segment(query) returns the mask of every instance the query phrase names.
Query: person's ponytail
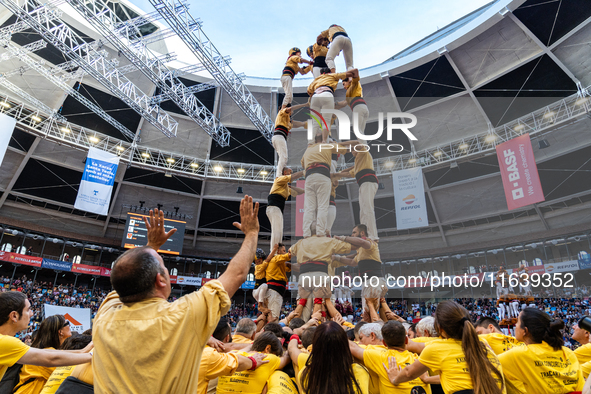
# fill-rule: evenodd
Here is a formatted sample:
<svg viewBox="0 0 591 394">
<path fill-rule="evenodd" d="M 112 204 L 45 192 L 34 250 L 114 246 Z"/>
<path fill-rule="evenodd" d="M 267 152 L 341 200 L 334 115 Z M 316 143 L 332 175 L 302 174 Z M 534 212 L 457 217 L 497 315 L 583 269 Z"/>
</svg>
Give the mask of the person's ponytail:
<svg viewBox="0 0 591 394">
<path fill-rule="evenodd" d="M 537 344 L 545 342 L 549 345 L 556 351 L 561 349 L 564 344 L 564 342 L 561 331 L 565 326 L 564 322 L 561 319 L 551 320 L 550 316 L 546 313 L 534 308 L 526 308 L 520 313 L 521 327 L 523 329 L 527 328 L 533 342 Z"/>
<path fill-rule="evenodd" d="M 463 322 L 462 337 L 462 349 L 464 352 L 474 388 L 474 394 L 502 394 L 502 389 L 498 385 L 492 374 L 495 374 L 500 381 L 504 381 L 503 377 L 499 370 L 491 363 L 487 356 L 486 345 L 480 341 L 472 323 L 468 319 Z"/>
</svg>

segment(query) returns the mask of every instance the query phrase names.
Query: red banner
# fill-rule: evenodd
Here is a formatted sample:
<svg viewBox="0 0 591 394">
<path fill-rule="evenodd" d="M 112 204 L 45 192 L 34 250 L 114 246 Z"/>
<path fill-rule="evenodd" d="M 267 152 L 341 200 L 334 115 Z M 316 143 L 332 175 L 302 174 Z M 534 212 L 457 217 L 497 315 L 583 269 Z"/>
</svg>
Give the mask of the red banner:
<svg viewBox="0 0 591 394">
<path fill-rule="evenodd" d="M 508 141 L 497 146 L 496 150 L 500 167 L 503 184 L 509 211 L 515 209 L 539 202 L 544 201 L 545 199 L 539 177 L 529 134 L 525 134 L 521 136 Z"/>
<path fill-rule="evenodd" d="M 99 269 L 101 270 L 100 273 L 101 276 L 105 276 L 110 277 L 111 269 L 112 268 L 108 268 L 102 267 Z"/>
<path fill-rule="evenodd" d="M 20 264 L 37 267 L 41 266 L 43 259 L 39 257 L 35 257 L 21 254 L 0 251 L 0 260 L 8 262 Z"/>
<path fill-rule="evenodd" d="M 296 205 L 295 236 L 299 237 L 303 236 L 303 224 L 304 208 L 305 194 L 301 194 L 296 197 Z M 298 180 L 296 184 L 297 188 L 305 189 L 305 180 Z"/>
<path fill-rule="evenodd" d="M 74 272 L 92 275 L 101 275 L 101 267 L 97 266 L 91 266 L 79 264 L 73 264 L 72 267 L 71 271 Z"/>
<path fill-rule="evenodd" d="M 213 278 L 202 278 L 202 282 L 201 280 L 202 285 L 204 285 L 208 282 L 214 280 Z"/>
<path fill-rule="evenodd" d="M 177 282 L 177 276 L 170 276 L 170 280 L 171 284 L 176 284 Z"/>
</svg>

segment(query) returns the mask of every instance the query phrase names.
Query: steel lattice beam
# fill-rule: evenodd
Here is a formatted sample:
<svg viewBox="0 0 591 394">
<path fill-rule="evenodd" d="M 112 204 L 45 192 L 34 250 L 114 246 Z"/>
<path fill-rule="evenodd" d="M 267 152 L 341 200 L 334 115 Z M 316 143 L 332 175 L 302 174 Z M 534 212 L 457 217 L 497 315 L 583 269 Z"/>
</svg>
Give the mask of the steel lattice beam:
<svg viewBox="0 0 591 394">
<path fill-rule="evenodd" d="M 158 106 L 152 105 L 149 96 L 144 93 L 128 79 L 118 72 L 113 63 L 107 60 L 97 51 L 64 23 L 60 21 L 55 22 L 46 16 L 46 12 L 39 12 L 49 6 L 37 6 L 33 0 L 0 0 L 1 4 L 8 8 L 11 12 L 24 21 L 44 39 L 54 46 L 105 87 L 114 95 L 134 110 L 155 127 L 169 137 L 175 136 L 178 128 L 178 123 Z"/>
<path fill-rule="evenodd" d="M 201 28 L 201 24 L 192 17 L 188 12 L 186 4 L 180 2 L 176 3 L 172 0 L 149 0 L 172 29 L 181 38 L 196 57 L 206 68 L 217 82 L 228 94 L 268 141 L 270 143 L 272 138 L 274 123 L 244 84 L 240 78 L 223 59 L 223 57 L 207 37 Z"/>
<path fill-rule="evenodd" d="M 56 110 L 51 108 L 44 103 L 29 94 L 25 91 L 20 88 L 9 81 L 4 77 L 0 77 L 0 85 L 17 95 L 34 106 L 37 110 L 37 112 L 40 111 L 53 118 L 59 122 L 67 122 L 66 118 L 59 114 L 58 114 Z"/>
<path fill-rule="evenodd" d="M 143 41 L 141 33 L 136 25 L 120 25 L 120 29 L 115 29 L 113 21 L 119 21 L 119 18 L 103 0 L 66 0 L 74 8 L 124 56 L 134 65 L 180 108 L 221 146 L 224 147 L 229 145 L 230 133 L 227 129 L 198 99 L 173 73 L 160 59 L 151 52 Z"/>
<path fill-rule="evenodd" d="M 133 141 L 135 134 L 108 114 L 100 107 L 85 97 L 59 77 L 50 69 L 44 68 L 44 62 L 38 62 L 34 60 L 29 56 L 29 52 L 23 48 L 19 48 L 14 44 L 9 41 L 4 41 L 0 40 L 0 44 L 4 45 L 7 50 L 16 56 L 29 67 L 43 76 L 55 85 L 73 97 L 86 107 L 103 119 L 129 139 Z"/>
</svg>

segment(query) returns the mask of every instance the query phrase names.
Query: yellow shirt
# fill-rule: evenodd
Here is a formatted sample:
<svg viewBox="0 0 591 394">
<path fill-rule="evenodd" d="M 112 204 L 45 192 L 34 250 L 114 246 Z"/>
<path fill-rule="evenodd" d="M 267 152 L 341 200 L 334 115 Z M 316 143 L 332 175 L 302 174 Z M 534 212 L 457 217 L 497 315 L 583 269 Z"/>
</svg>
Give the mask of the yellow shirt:
<svg viewBox="0 0 591 394">
<path fill-rule="evenodd" d="M 266 278 L 266 271 L 268 264 L 268 262 L 264 261 L 260 264 L 255 264 L 255 279 L 262 279 Z"/>
<path fill-rule="evenodd" d="M 358 152 L 354 162 L 354 167 L 352 171 L 353 176 L 359 172 L 367 169 L 374 170 L 373 162 L 373 158 L 369 152 Z"/>
<path fill-rule="evenodd" d="M 358 263 L 359 261 L 364 260 L 372 260 L 381 262 L 378 244 L 374 241 L 369 239 L 365 239 L 371 243 L 371 247 L 368 249 L 362 248 L 362 247 L 358 249 L 354 261 Z"/>
<path fill-rule="evenodd" d="M 288 184 L 291 182 L 291 175 L 283 175 L 275 178 L 274 182 L 269 194 L 278 194 L 286 199 L 290 196 L 291 189 Z"/>
<path fill-rule="evenodd" d="M 326 57 L 328 51 L 328 47 L 321 45 L 319 45 L 315 43 L 313 46 L 313 54 L 314 58 L 319 57 Z"/>
<path fill-rule="evenodd" d="M 504 353 L 499 356 L 506 379 L 510 380 L 521 393 L 549 394 L 560 393 L 568 393 L 574 391 L 581 391 L 585 383 L 579 363 L 573 351 L 565 347 L 556 351 L 544 341 L 543 343 L 516 347 Z"/>
<path fill-rule="evenodd" d="M 333 238 L 312 236 L 311 237 L 299 240 L 297 243 L 291 246 L 292 254 L 296 256 L 298 264 L 304 263 L 312 261 L 331 262 L 333 254 L 343 254 L 350 253 L 351 249 L 351 244 Z"/>
<path fill-rule="evenodd" d="M 287 281 L 287 277 L 286 272 L 290 272 L 291 268 L 287 267 L 285 263 L 291 260 L 289 253 L 287 253 L 280 255 L 276 255 L 272 258 L 267 267 L 266 274 L 266 278 L 267 282 L 274 280 L 283 281 Z"/>
<path fill-rule="evenodd" d="M 423 383 L 420 378 L 395 386 L 391 383 L 385 370 L 383 364 L 388 365 L 388 357 L 392 356 L 396 358 L 397 365 L 404 368 L 410 365 L 419 358 L 416 354 L 406 351 L 401 352 L 391 349 L 382 349 L 375 347 L 374 348 L 368 347 L 363 351 L 363 361 L 367 368 L 378 377 L 379 385 L 378 393 L 410 393 L 413 388 L 417 386 L 422 387 L 427 393 L 431 393 L 430 385 Z"/>
<path fill-rule="evenodd" d="M 322 86 L 327 86 L 331 88 L 334 93 L 340 80 L 346 79 L 347 77 L 346 73 L 329 73 L 327 74 L 323 74 L 314 79 L 312 83 L 309 86 L 307 90 L 309 96 L 313 96 L 316 89 Z"/>
<path fill-rule="evenodd" d="M 24 383 L 31 378 L 35 378 L 35 380 L 30 383 L 19 388 L 15 393 L 20 394 L 36 394 L 40 393 L 55 369 L 54 367 L 45 367 L 30 365 L 23 365 L 23 366 L 20 372 L 18 386 Z M 53 349 L 52 347 L 47 349 Z"/>
<path fill-rule="evenodd" d="M 232 342 L 235 343 L 240 343 L 249 344 L 253 343 L 253 341 L 241 335 L 237 334 L 236 334 L 232 336 Z"/>
<path fill-rule="evenodd" d="M 354 362 L 353 367 L 353 372 L 358 385 L 361 391 L 356 390 L 356 394 L 369 394 L 369 374 L 367 370 L 362 366 Z M 311 355 L 306 353 L 301 353 L 298 357 L 298 362 L 299 372 L 298 379 L 301 383 L 302 374 L 308 359 Z"/>
<path fill-rule="evenodd" d="M 75 367 L 76 366 L 68 366 L 64 367 L 57 367 L 50 376 L 42 390 L 39 394 L 54 394 L 66 378 L 71 375 Z"/>
<path fill-rule="evenodd" d="M 433 375 L 440 375 L 441 385 L 445 393 L 453 393 L 457 391 L 473 389 L 471 377 L 468 371 L 468 366 L 465 360 L 465 356 L 461 344 L 461 340 L 449 339 L 439 339 L 431 341 L 423 350 L 419 358 L 419 360 L 422 364 L 430 369 Z M 504 370 L 501 366 L 496 355 L 487 346 L 487 354 L 490 361 L 499 371 L 502 374 Z M 490 372 L 501 387 L 501 383 L 497 379 L 497 375 Z M 502 393 L 507 393 L 505 388 Z"/>
<path fill-rule="evenodd" d="M 587 343 L 587 344 L 581 346 L 574 351 L 575 355 L 577 358 L 580 364 L 583 364 L 589 361 L 591 361 L 591 343 Z"/>
<path fill-rule="evenodd" d="M 3 377 L 6 371 L 9 367 L 13 365 L 22 357 L 26 354 L 29 349 L 29 346 L 25 345 L 22 341 L 12 336 L 0 334 L 0 379 Z"/>
<path fill-rule="evenodd" d="M 237 355 L 234 353 L 220 353 L 210 346 L 206 346 L 203 352 L 199 369 L 197 394 L 205 394 L 207 391 L 209 381 L 222 376 L 229 376 L 236 372 L 239 363 Z"/>
<path fill-rule="evenodd" d="M 71 376 L 76 378 L 85 383 L 92 385 L 94 385 L 94 377 L 92 367 L 92 363 L 86 363 L 75 366 L 71 374 Z"/>
<path fill-rule="evenodd" d="M 275 122 L 275 127 L 280 126 L 281 126 L 285 127 L 288 131 L 292 128 L 292 124 L 290 116 L 287 112 L 287 108 L 284 108 L 278 112 Z"/>
<path fill-rule="evenodd" d="M 293 381 L 285 372 L 280 371 L 276 371 L 272 373 L 267 382 L 267 387 L 268 389 L 267 394 L 298 394 L 298 391 Z"/>
<path fill-rule="evenodd" d="M 123 392 L 122 387 L 127 392 L 178 393 L 197 393 L 199 366 L 203 350 L 207 341 L 215 329 L 220 318 L 227 313 L 231 304 L 230 298 L 219 281 L 213 280 L 208 282 L 198 291 L 186 295 L 172 303 L 160 298 L 152 298 L 128 305 L 123 305 L 116 292 L 111 292 L 101 306 L 94 320 L 93 331 L 93 339 L 95 350 L 93 357 L 94 386 L 97 393 L 112 393 Z"/>
<path fill-rule="evenodd" d="M 484 338 L 492 348 L 496 355 L 499 355 L 517 346 L 525 345 L 513 337 L 498 333 L 491 333 L 489 334 L 484 334 L 479 336 L 480 338 Z"/>
<path fill-rule="evenodd" d="M 333 36 L 338 32 L 342 32 L 346 34 L 346 33 L 345 29 L 340 26 L 336 25 L 332 25 L 326 30 L 322 32 L 321 33 L 322 36 L 328 38 L 331 43 L 333 40 Z"/>
<path fill-rule="evenodd" d="M 275 355 L 269 353 L 264 360 L 268 360 L 270 363 L 263 364 L 254 371 L 246 371 L 236 372 L 230 376 L 220 376 L 218 382 L 216 394 L 234 393 L 253 394 L 260 394 L 271 375 L 278 369 L 281 359 Z M 239 354 L 248 357 L 252 354 L 245 352 L 239 352 Z"/>
<path fill-rule="evenodd" d="M 413 342 L 424 343 L 425 345 L 425 346 L 435 340 L 441 339 L 443 338 L 437 337 L 416 337 L 412 339 Z"/>
<path fill-rule="evenodd" d="M 359 77 L 355 77 L 354 79 L 353 77 L 350 85 L 346 92 L 346 98 L 348 98 L 363 97 L 362 88 L 361 86 Z"/>
<path fill-rule="evenodd" d="M 581 365 L 581 370 L 585 379 L 587 379 L 589 375 L 591 372 L 591 361 L 590 361 Z"/>
<path fill-rule="evenodd" d="M 339 145 L 337 144 L 325 144 L 317 143 L 308 146 L 301 160 L 302 167 L 305 169 L 313 163 L 324 163 L 330 169 L 332 158 L 332 153 L 337 154 Z"/>
</svg>

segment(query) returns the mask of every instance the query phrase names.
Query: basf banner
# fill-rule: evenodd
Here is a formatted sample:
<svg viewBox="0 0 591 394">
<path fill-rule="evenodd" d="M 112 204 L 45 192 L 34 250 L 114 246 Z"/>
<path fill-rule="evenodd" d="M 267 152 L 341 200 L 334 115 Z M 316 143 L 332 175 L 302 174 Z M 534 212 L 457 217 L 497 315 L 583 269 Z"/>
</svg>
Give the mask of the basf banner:
<svg viewBox="0 0 591 394">
<path fill-rule="evenodd" d="M 422 171 L 421 167 L 392 172 L 396 215 L 396 226 L 398 230 L 428 226 L 428 221 Z"/>
<path fill-rule="evenodd" d="M 91 309 L 81 308 L 75 308 L 51 305 L 49 304 L 44 304 L 44 310 L 45 318 L 55 315 L 64 315 L 65 319 L 70 322 L 70 327 L 71 331 L 81 333 L 91 328 Z"/>
<path fill-rule="evenodd" d="M 116 173 L 119 162 L 119 157 L 95 148 L 90 148 L 86 161 L 86 165 L 79 188 L 74 207 L 78 209 L 102 215 L 107 215 Z"/>
<path fill-rule="evenodd" d="M 525 134 L 496 146 L 496 150 L 500 167 L 503 185 L 509 210 L 515 209 L 539 202 L 544 201 L 545 199 L 539 177 L 529 134 Z"/>
<path fill-rule="evenodd" d="M 0 165 L 1 165 L 16 124 L 16 119 L 4 114 L 0 114 Z"/>
</svg>

